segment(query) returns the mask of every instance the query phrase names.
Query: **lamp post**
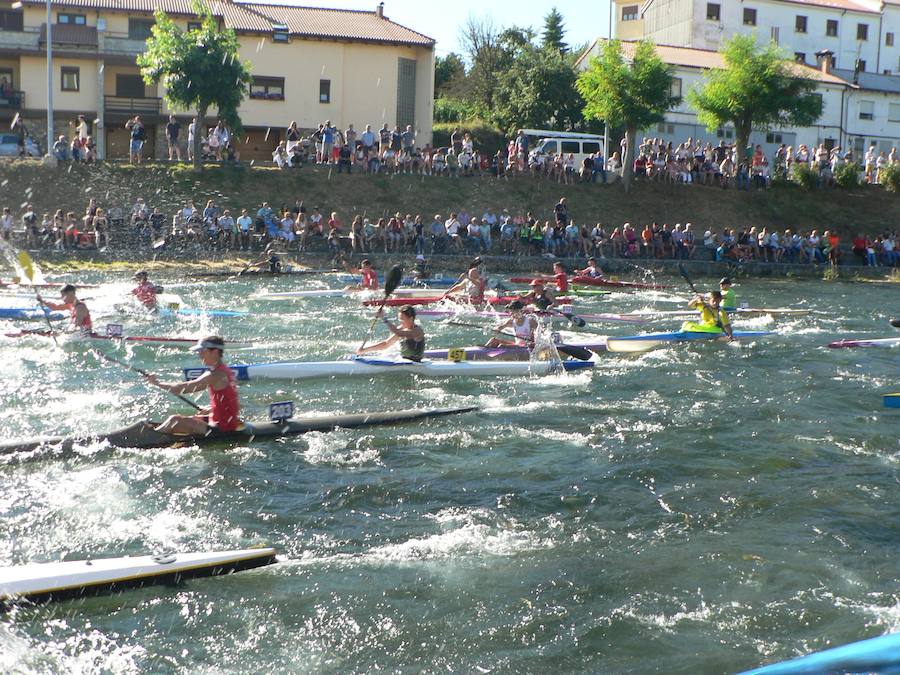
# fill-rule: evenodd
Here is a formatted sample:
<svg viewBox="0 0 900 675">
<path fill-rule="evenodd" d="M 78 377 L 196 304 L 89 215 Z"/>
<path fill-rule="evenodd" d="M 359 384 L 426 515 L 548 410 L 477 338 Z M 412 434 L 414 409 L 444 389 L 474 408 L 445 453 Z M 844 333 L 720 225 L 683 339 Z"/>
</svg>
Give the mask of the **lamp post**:
<svg viewBox="0 0 900 675">
<path fill-rule="evenodd" d="M 47 68 L 47 155 L 50 155 L 51 145 L 54 135 L 53 112 L 53 82 L 52 59 L 52 23 L 51 0 L 46 0 L 46 14 Z"/>
</svg>

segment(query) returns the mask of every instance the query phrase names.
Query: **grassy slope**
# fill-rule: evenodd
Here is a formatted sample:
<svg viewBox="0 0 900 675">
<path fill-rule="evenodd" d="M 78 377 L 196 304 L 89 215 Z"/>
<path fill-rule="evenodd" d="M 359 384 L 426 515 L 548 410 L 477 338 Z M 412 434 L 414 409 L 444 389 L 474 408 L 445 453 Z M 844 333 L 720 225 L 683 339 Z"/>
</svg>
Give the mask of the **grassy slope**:
<svg viewBox="0 0 900 675">
<path fill-rule="evenodd" d="M 23 203 L 31 199 L 39 213 L 61 208 L 81 214 L 90 197 L 96 197 L 102 207 L 120 206 L 127 212 L 138 195 L 168 214 L 189 197 L 201 208 L 209 197 L 231 209 L 256 209 L 263 199 L 275 206 L 302 198 L 308 207 L 319 206 L 324 214 L 335 210 L 346 223 L 358 212 L 375 218 L 398 211 L 431 215 L 463 207 L 478 215 L 486 208 L 533 211 L 537 217 L 551 218 L 553 205 L 560 196 L 567 196 L 575 222 L 602 222 L 608 226 L 619 226 L 624 222 L 693 222 L 695 230 L 733 226 L 739 228 L 751 225 L 798 229 L 837 229 L 844 239 L 859 229 L 873 233 L 895 227 L 900 219 L 900 198 L 879 188 L 867 188 L 852 192 L 833 190 L 808 193 L 792 186 L 750 193 L 710 187 L 637 184 L 628 196 L 617 186 L 587 185 L 562 185 L 525 178 L 503 181 L 487 178 L 462 178 L 395 176 L 330 175 L 327 169 L 309 167 L 290 171 L 259 167 L 232 168 L 210 167 L 198 174 L 190 169 L 156 165 L 137 168 L 114 164 L 85 167 L 63 166 L 54 170 L 42 168 L 35 162 L 19 163 L 1 162 L 0 167 L 0 206 L 9 206 L 18 214 Z"/>
</svg>

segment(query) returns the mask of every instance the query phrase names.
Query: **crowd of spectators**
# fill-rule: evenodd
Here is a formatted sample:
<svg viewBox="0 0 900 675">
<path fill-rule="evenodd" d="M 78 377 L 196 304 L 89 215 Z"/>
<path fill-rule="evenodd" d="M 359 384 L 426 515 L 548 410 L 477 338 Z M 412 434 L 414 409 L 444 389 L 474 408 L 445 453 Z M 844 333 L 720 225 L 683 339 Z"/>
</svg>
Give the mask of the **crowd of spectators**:
<svg viewBox="0 0 900 675">
<path fill-rule="evenodd" d="M 16 218 L 7 206 L 0 217 L 0 236 L 7 239 L 20 234 L 24 246 L 62 251 L 109 247 L 111 231 L 132 232 L 128 242 L 155 249 L 237 251 L 261 250 L 274 241 L 283 249 L 302 252 L 326 246 L 333 255 L 346 250 L 355 254 L 384 253 L 537 256 L 552 258 L 701 259 L 730 262 L 809 263 L 842 263 L 841 243 L 835 231 L 778 229 L 765 227 L 706 229 L 701 233 L 688 223 L 605 226 L 601 223 L 576 222 L 570 213 L 568 200 L 563 196 L 543 218 L 531 212 L 489 208 L 475 212 L 463 207 L 444 214 L 396 213 L 375 217 L 355 213 L 346 220 L 337 212 L 307 207 L 302 200 L 274 207 L 266 201 L 254 208 L 228 209 L 210 199 L 199 206 L 189 199 L 173 213 L 149 206 L 142 197 L 137 199 L 127 215 L 117 207 L 106 213 L 92 198 L 82 216 L 60 210 L 40 216 L 29 203 Z M 861 265 L 900 267 L 900 239 L 895 231 L 886 231 L 876 236 L 857 235 L 847 248 Z"/>
</svg>

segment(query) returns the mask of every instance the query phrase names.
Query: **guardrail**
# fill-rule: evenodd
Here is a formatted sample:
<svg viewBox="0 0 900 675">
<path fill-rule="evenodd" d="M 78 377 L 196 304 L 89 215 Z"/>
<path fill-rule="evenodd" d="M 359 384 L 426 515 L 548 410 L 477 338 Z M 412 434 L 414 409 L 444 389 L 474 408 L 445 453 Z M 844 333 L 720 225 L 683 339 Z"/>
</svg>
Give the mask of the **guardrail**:
<svg viewBox="0 0 900 675">
<path fill-rule="evenodd" d="M 161 98 L 157 97 L 136 97 L 104 96 L 104 108 L 106 113 L 124 113 L 130 115 L 159 115 L 161 111 Z"/>
<path fill-rule="evenodd" d="M 25 92 L 16 90 L 8 90 L 4 92 L 0 92 L 0 109 L 13 109 L 20 110 L 24 108 L 25 100 Z"/>
</svg>

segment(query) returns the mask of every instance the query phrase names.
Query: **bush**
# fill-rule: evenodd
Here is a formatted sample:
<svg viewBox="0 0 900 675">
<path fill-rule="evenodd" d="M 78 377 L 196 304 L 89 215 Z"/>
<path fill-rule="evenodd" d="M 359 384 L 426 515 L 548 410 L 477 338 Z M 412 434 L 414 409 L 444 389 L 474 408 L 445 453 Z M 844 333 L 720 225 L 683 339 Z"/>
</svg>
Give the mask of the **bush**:
<svg viewBox="0 0 900 675">
<path fill-rule="evenodd" d="M 854 162 L 843 164 L 839 166 L 834 176 L 835 181 L 839 187 L 849 190 L 860 186 L 859 167 Z"/>
<path fill-rule="evenodd" d="M 900 192 L 900 163 L 895 163 L 884 168 L 881 173 L 881 183 L 887 191 L 895 193 Z"/>
<path fill-rule="evenodd" d="M 806 164 L 794 164 L 792 174 L 792 179 L 797 183 L 805 190 L 810 191 L 814 189 L 818 186 L 819 179 L 818 172 Z"/>
<path fill-rule="evenodd" d="M 433 128 L 433 147 L 446 147 L 450 145 L 450 137 L 455 128 L 459 128 L 461 133 L 468 133 L 473 137 L 475 150 L 492 155 L 506 146 L 508 139 L 502 131 L 479 120 L 475 120 L 464 123 L 445 123 L 435 124 Z"/>
<path fill-rule="evenodd" d="M 459 123 L 484 118 L 482 107 L 477 104 L 460 99 L 441 97 L 434 101 L 434 122 L 439 123 Z"/>
</svg>

